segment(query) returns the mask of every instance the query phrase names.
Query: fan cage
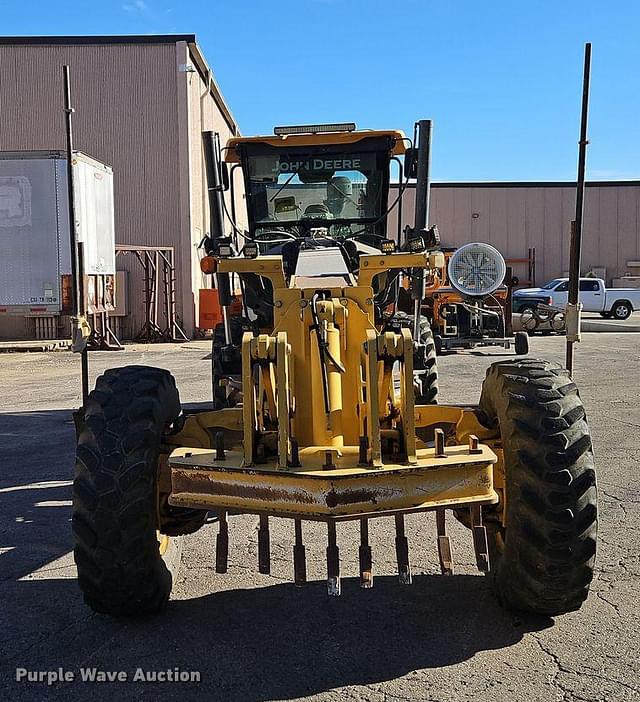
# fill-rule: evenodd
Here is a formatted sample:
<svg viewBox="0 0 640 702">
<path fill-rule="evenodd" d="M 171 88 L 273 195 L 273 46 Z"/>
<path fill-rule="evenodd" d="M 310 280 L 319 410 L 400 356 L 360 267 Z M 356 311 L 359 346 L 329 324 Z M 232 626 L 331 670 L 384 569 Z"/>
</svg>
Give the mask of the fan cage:
<svg viewBox="0 0 640 702">
<path fill-rule="evenodd" d="M 503 282 L 506 272 L 506 263 L 500 252 L 491 245 L 476 242 L 465 245 L 458 249 L 449 260 L 448 271 L 450 283 L 458 290 L 465 295 L 475 297 L 487 296 L 494 292 Z"/>
</svg>

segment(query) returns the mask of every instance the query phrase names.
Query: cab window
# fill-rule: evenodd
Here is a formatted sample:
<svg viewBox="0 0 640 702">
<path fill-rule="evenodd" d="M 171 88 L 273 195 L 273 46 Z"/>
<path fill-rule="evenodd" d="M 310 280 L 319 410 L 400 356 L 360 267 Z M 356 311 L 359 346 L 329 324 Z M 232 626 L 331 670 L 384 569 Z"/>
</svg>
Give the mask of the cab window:
<svg viewBox="0 0 640 702">
<path fill-rule="evenodd" d="M 563 282 L 555 288 L 555 292 L 564 292 L 568 291 L 568 282 L 566 281 L 564 282 Z"/>
<path fill-rule="evenodd" d="M 581 280 L 579 284 L 579 290 L 582 292 L 596 292 L 600 290 L 599 283 L 595 280 Z"/>
</svg>

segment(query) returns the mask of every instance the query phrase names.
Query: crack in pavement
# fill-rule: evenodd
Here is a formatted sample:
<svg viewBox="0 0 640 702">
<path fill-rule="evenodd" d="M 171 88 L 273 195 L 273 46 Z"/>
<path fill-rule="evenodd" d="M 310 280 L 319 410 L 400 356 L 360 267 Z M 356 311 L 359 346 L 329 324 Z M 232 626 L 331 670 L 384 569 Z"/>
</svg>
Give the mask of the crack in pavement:
<svg viewBox="0 0 640 702">
<path fill-rule="evenodd" d="M 531 636 L 537 643 L 539 647 L 553 662 L 556 667 L 556 672 L 549 684 L 556 687 L 562 691 L 564 695 L 568 694 L 575 695 L 572 691 L 565 688 L 561 681 L 557 680 L 560 673 L 577 677 L 585 677 L 603 680 L 627 689 L 636 693 L 640 693 L 640 688 L 608 676 L 592 672 L 588 672 L 583 669 L 579 671 L 574 671 L 567 668 L 562 664 L 558 656 L 541 642 L 539 637 L 532 633 Z"/>
</svg>

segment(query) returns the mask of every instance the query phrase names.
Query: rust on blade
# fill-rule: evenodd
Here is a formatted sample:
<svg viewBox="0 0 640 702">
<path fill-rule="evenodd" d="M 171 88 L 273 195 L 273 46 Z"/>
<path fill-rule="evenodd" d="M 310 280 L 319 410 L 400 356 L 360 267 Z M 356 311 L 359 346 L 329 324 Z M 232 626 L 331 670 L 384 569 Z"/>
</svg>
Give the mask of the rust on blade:
<svg viewBox="0 0 640 702">
<path fill-rule="evenodd" d="M 212 479 L 207 475 L 193 470 L 188 477 L 188 492 L 200 492 L 222 496 L 240 498 L 245 498 L 270 502 L 298 502 L 304 504 L 311 504 L 315 502 L 313 496 L 301 490 L 282 489 L 274 486 L 253 484 L 247 485 L 241 483 L 227 482 Z"/>
<path fill-rule="evenodd" d="M 328 507 L 333 508 L 341 505 L 360 504 L 370 503 L 374 505 L 378 504 L 379 491 L 374 489 L 344 490 L 338 491 L 332 489 L 327 495 L 325 500 Z"/>
</svg>

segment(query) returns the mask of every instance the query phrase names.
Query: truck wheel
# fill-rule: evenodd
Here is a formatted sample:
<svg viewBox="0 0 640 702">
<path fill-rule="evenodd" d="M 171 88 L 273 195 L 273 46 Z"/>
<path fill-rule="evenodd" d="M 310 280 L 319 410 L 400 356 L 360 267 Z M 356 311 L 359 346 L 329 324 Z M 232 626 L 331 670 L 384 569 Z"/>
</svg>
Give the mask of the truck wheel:
<svg viewBox="0 0 640 702">
<path fill-rule="evenodd" d="M 527 355 L 529 352 L 529 338 L 526 332 L 519 331 L 515 333 L 514 337 L 515 341 L 514 345 L 516 355 Z"/>
<path fill-rule="evenodd" d="M 73 516 L 74 552 L 80 586 L 87 604 L 95 611 L 117 616 L 126 616 L 156 612 L 167 602 L 180 561 L 181 541 L 162 536 L 162 517 L 159 509 L 158 478 L 158 460 L 161 436 L 180 413 L 179 397 L 173 377 L 165 370 L 149 367 L 131 366 L 106 371 L 97 381 L 95 389 L 90 393 L 79 428 L 73 495 Z M 185 510 L 184 515 L 173 511 L 170 517 L 175 531 L 175 520 L 183 516 L 185 523 L 193 524 L 193 510 Z M 206 512 L 199 515 L 203 523 Z"/>
<path fill-rule="evenodd" d="M 500 600 L 509 608 L 552 616 L 578 609 L 586 598 L 593 575 L 596 547 L 597 519 L 596 480 L 591 440 L 584 409 L 577 390 L 566 371 L 557 364 L 537 360 L 523 359 L 492 364 L 483 383 L 480 406 L 490 425 L 499 426 L 504 454 L 506 494 L 506 510 L 503 527 L 499 514 L 487 514 L 493 585 Z"/>
<path fill-rule="evenodd" d="M 616 301 L 612 307 L 610 314 L 613 318 L 617 320 L 622 321 L 626 320 L 632 313 L 632 307 L 628 302 L 624 301 Z"/>
</svg>

